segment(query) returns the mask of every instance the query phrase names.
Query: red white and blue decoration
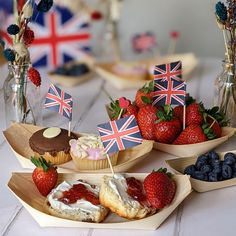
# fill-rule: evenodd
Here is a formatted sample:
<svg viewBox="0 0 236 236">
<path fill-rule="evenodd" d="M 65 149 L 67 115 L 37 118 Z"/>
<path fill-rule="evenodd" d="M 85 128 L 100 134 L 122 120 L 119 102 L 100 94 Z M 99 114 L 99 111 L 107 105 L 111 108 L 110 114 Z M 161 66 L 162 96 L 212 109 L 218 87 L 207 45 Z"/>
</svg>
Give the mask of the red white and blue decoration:
<svg viewBox="0 0 236 236">
<path fill-rule="evenodd" d="M 87 54 L 91 52 L 90 43 L 91 34 L 89 30 L 90 28 L 88 21 L 88 17 L 84 15 L 75 15 L 70 11 L 67 8 L 56 6 L 47 13 L 37 13 L 33 15 L 32 20 L 29 26 L 33 30 L 35 34 L 35 38 L 32 44 L 29 49 L 31 57 L 32 62 L 34 67 L 38 67 L 45 66 L 51 69 L 63 64 L 66 62 L 73 60 L 78 60 L 84 58 Z M 7 17 L 4 19 L 2 35 L 5 40 L 11 45 L 11 39 L 6 32 L 6 28 L 13 19 L 13 15 L 6 11 L 1 11 L 0 16 L 4 13 Z"/>
<path fill-rule="evenodd" d="M 159 79 L 154 79 L 154 84 L 153 105 L 157 106 L 160 105 L 162 106 L 167 105 L 180 105 L 184 106 L 185 105 L 186 91 L 186 82 L 182 81 L 179 81 L 172 78 L 163 81 Z"/>
<path fill-rule="evenodd" d="M 176 61 L 178 62 L 174 62 L 160 65 L 156 65 L 154 69 L 154 79 L 157 80 L 162 80 L 162 81 L 174 79 L 173 80 L 181 81 L 182 79 L 182 65 L 181 61 Z"/>
<path fill-rule="evenodd" d="M 98 130 L 105 149 L 106 154 L 117 152 L 138 145 L 142 143 L 142 137 L 138 126 L 135 117 L 132 115 L 130 116 L 98 125 Z"/>
<path fill-rule="evenodd" d="M 156 39 L 154 34 L 150 32 L 147 32 L 143 33 L 137 34 L 132 38 L 132 42 L 133 50 L 138 53 L 146 52 L 150 51 L 151 52 L 157 44 L 156 43 Z"/>
<path fill-rule="evenodd" d="M 54 111 L 57 112 L 71 121 L 72 119 L 72 113 L 73 101 L 71 95 L 70 95 L 62 90 L 56 86 L 52 84 L 51 84 L 45 100 L 44 108 L 46 108 Z"/>
</svg>

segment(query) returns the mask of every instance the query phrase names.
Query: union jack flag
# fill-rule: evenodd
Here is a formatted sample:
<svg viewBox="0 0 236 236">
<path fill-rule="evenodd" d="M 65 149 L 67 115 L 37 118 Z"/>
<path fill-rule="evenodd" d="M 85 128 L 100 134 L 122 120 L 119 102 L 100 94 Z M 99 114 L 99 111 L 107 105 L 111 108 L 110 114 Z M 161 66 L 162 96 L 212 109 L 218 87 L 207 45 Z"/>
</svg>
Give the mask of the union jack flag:
<svg viewBox="0 0 236 236">
<path fill-rule="evenodd" d="M 135 117 L 132 115 L 130 116 L 98 125 L 98 130 L 105 149 L 106 154 L 117 152 L 138 145 L 142 143 L 142 137 L 138 126 Z"/>
<path fill-rule="evenodd" d="M 173 79 L 169 79 L 164 81 L 159 80 L 155 80 L 154 85 L 153 105 L 183 105 L 184 107 L 185 103 L 186 91 L 186 82 L 182 81 L 178 81 Z"/>
<path fill-rule="evenodd" d="M 174 62 L 160 65 L 155 66 L 154 73 L 154 79 L 156 80 L 160 80 L 164 81 L 165 80 L 169 80 L 173 79 L 174 80 L 181 81 L 182 79 L 182 65 L 181 61 L 176 61 L 178 62 Z"/>
<path fill-rule="evenodd" d="M 151 51 L 156 45 L 156 39 L 154 34 L 150 32 L 145 32 L 147 33 L 143 33 L 135 35 L 132 39 L 132 45 L 135 52 L 139 53 L 147 51 Z"/>
<path fill-rule="evenodd" d="M 79 16 L 71 13 L 71 11 L 64 7 L 55 6 L 53 9 L 46 13 L 39 13 L 35 11 L 35 15 L 33 15 L 32 20 L 28 26 L 33 30 L 35 34 L 35 38 L 32 44 L 29 49 L 32 63 L 36 67 L 42 66 L 46 66 L 52 69 L 62 64 L 71 60 L 78 60 L 85 57 L 91 50 L 89 41 L 91 36 L 89 30 L 88 18 L 84 15 Z M 3 37 L 7 42 L 9 44 L 13 43 L 11 37 L 6 33 L 6 29 L 14 20 L 13 15 L 9 13 L 8 18 L 4 20 L 4 24 L 2 33 Z"/>
<path fill-rule="evenodd" d="M 66 93 L 55 85 L 51 84 L 45 101 L 44 108 L 47 108 L 56 112 L 67 118 L 71 121 L 72 119 L 72 113 L 73 101 L 71 95 L 70 95 Z"/>
</svg>

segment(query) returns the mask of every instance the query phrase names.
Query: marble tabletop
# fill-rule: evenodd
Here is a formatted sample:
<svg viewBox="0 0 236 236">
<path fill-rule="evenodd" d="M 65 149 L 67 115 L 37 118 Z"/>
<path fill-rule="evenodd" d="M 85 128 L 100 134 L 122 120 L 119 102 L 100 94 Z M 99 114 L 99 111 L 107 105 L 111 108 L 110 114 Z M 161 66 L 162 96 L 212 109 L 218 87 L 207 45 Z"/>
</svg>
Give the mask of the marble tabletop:
<svg viewBox="0 0 236 236">
<path fill-rule="evenodd" d="M 108 235 L 117 236 L 121 234 L 125 236 L 132 234 L 137 236 L 146 235 L 160 235 L 187 236 L 210 235 L 219 236 L 224 235 L 231 236 L 235 236 L 235 230 L 233 226 L 236 221 L 235 215 L 236 211 L 236 187 L 231 187 L 199 194 L 201 193 L 192 192 L 184 201 L 166 220 L 156 231 L 130 230 L 114 230 L 82 228 L 41 228 L 28 212 L 24 209 L 17 199 L 10 192 L 7 187 L 12 172 L 22 172 L 26 171 L 20 165 L 3 136 L 1 131 L 0 136 L 0 158 L 1 162 L 0 169 L 0 235 L 16 236 L 41 235 L 71 235 L 91 236 Z M 72 88 L 65 89 L 65 91 L 72 95 L 74 100 L 74 106 L 72 128 L 74 131 L 90 133 L 97 132 L 95 125 L 108 121 L 108 118 L 104 106 L 109 100 L 105 92 L 106 90 L 114 98 L 122 96 L 133 99 L 136 90 L 132 89 L 123 91 L 118 90 L 98 76 L 94 76 L 92 80 Z M 221 68 L 221 63 L 220 59 L 208 58 L 203 58 L 199 60 L 199 64 L 195 70 L 187 80 L 187 89 L 190 94 L 198 100 L 203 101 L 207 108 L 213 104 L 214 81 Z M 164 160 L 174 158 L 172 155 L 153 150 L 149 157 L 132 168 L 128 172 L 149 172 L 157 168 L 165 165 Z M 43 125 L 48 126 L 54 125 L 67 128 L 67 121 L 61 116 L 46 110 L 43 110 Z M 0 131 L 5 130 L 5 120 L 3 94 L 3 88 L 0 91 Z M 226 143 L 217 148 L 218 151 L 235 150 L 236 138 L 235 136 Z M 46 94 L 49 82 L 45 71 L 41 71 L 43 81 L 41 91 L 42 98 Z M 6 76 L 7 70 L 6 65 L 0 68 L 0 88 L 2 88 L 3 82 Z"/>
</svg>

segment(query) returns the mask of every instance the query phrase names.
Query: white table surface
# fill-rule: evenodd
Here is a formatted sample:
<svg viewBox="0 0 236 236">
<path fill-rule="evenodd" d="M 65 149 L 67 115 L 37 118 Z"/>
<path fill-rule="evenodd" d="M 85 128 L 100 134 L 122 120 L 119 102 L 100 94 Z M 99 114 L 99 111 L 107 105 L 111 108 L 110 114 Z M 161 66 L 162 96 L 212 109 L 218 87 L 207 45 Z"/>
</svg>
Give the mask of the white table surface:
<svg viewBox="0 0 236 236">
<path fill-rule="evenodd" d="M 216 236 L 229 235 L 236 236 L 234 225 L 236 221 L 236 187 L 232 187 L 200 194 L 193 192 L 167 219 L 156 231 L 130 230 L 113 230 L 81 228 L 41 228 L 31 216 L 21 205 L 8 189 L 7 184 L 12 172 L 24 171 L 13 154 L 5 140 L 1 131 L 0 136 L 0 158 L 1 162 L 0 169 L 0 235 L 19 236 L 36 235 L 70 235 L 97 236 L 101 235 L 124 236 L 130 236 L 130 234 L 138 236 L 145 235 L 149 236 L 153 235 L 158 236 L 168 235 L 179 236 L 197 236 L 201 235 Z M 119 91 L 110 84 L 98 77 L 76 87 L 64 90 L 74 96 L 74 107 L 72 127 L 74 131 L 83 132 L 97 132 L 95 125 L 108 121 L 104 106 L 109 100 L 103 91 L 103 88 L 110 93 L 114 99 L 123 96 L 133 99 L 136 89 Z M 206 106 L 211 106 L 213 101 L 213 83 L 217 75 L 221 69 L 221 63 L 220 59 L 206 58 L 200 60 L 199 64 L 188 80 L 187 89 L 190 94 L 198 100 L 203 101 Z M 175 157 L 168 154 L 153 150 L 148 158 L 131 169 L 129 172 L 149 172 L 160 167 L 165 165 L 164 160 Z M 56 125 L 67 128 L 67 121 L 61 116 L 46 110 L 43 110 L 43 125 L 47 126 Z M 5 130 L 5 120 L 3 94 L 2 88 L 0 91 L 0 131 Z M 217 148 L 218 151 L 226 151 L 235 149 L 236 137 L 233 137 L 226 143 Z M 42 70 L 41 74 L 43 78 L 42 91 L 42 97 L 47 91 L 48 82 L 46 74 Z M 2 67 L 0 73 L 0 88 L 1 88 L 7 72 L 6 67 Z"/>
</svg>

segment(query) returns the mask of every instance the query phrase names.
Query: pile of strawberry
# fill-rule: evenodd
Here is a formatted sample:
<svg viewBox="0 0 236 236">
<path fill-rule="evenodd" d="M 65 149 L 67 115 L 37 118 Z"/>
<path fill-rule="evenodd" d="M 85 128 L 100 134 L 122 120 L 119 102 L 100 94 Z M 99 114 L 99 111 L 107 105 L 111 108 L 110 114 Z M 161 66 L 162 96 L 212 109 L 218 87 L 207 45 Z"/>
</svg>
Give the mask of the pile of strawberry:
<svg viewBox="0 0 236 236">
<path fill-rule="evenodd" d="M 173 108 L 167 104 L 165 107 L 152 106 L 154 86 L 152 81 L 147 86 L 146 85 L 137 91 L 134 102 L 132 103 L 127 99 L 123 97 L 117 100 L 112 100 L 109 107 L 112 120 L 122 117 L 133 115 L 135 116 L 142 135 L 144 139 L 157 141 L 163 143 L 180 145 L 185 144 L 194 144 L 221 137 L 222 127 L 227 125 L 224 115 L 220 112 L 218 107 L 214 107 L 210 109 L 205 109 L 203 103 L 197 103 L 192 97 L 188 97 L 186 103 L 186 111 L 185 115 L 186 121 L 185 123 L 186 127 L 183 131 L 183 106 L 177 106 Z M 126 109 L 122 108 L 121 103 L 122 104 L 126 103 Z"/>
</svg>

